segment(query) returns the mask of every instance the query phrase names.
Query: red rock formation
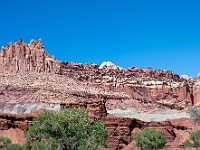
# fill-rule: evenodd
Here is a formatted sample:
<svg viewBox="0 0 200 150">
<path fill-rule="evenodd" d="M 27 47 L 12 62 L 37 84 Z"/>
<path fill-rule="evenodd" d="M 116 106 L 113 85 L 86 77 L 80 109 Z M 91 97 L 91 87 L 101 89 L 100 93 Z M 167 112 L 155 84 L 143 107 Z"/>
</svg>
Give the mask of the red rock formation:
<svg viewBox="0 0 200 150">
<path fill-rule="evenodd" d="M 13 144 L 18 144 L 22 145 L 24 144 L 26 140 L 24 136 L 25 134 L 24 130 L 22 130 L 18 128 L 10 128 L 6 130 L 0 130 L 0 136 L 6 137 L 10 139 L 11 139 Z"/>
<path fill-rule="evenodd" d="M 90 116 L 96 119 L 103 118 L 101 117 L 106 117 L 107 115 L 106 107 L 105 106 L 105 102 L 107 101 L 103 100 L 82 100 L 78 102 L 70 102 L 62 103 L 60 104 L 67 108 L 71 107 L 74 108 L 87 108 L 89 110 Z"/>
<path fill-rule="evenodd" d="M 131 146 L 129 145 L 126 149 L 126 146 L 130 143 L 132 144 L 132 137 L 133 137 L 135 133 L 140 132 L 142 129 L 147 128 L 153 129 L 158 131 L 163 134 L 167 138 L 167 142 L 168 142 L 165 147 L 165 149 L 182 148 L 185 141 L 185 140 L 189 138 L 189 135 L 187 131 L 191 131 L 191 130 L 195 129 L 195 126 L 190 119 L 177 119 L 169 121 L 155 122 L 146 122 L 135 119 L 118 117 L 110 115 L 106 117 L 101 119 L 106 127 L 108 131 L 108 142 L 111 150 L 112 149 L 120 149 L 124 148 L 124 150 L 128 149 L 133 149 L 132 145 Z"/>
<path fill-rule="evenodd" d="M 167 144 L 166 148 L 175 148 L 183 146 L 183 141 L 186 139 L 184 134 L 186 130 L 190 130 L 195 126 L 191 122 L 191 120 L 185 119 L 179 119 L 171 121 L 157 122 L 145 122 L 135 119 L 118 117 L 110 115 L 106 116 L 105 103 L 102 101 L 88 102 L 80 101 L 82 102 L 63 104 L 67 107 L 85 107 L 89 109 L 90 115 L 93 119 L 98 119 L 102 120 L 108 131 L 108 144 L 110 150 L 122 149 L 132 141 L 132 136 L 137 132 L 145 128 L 149 128 L 154 129 L 160 132 L 166 136 L 168 140 L 168 144 Z M 17 143 L 21 144 L 25 141 L 24 136 L 25 133 L 32 122 L 33 118 L 37 116 L 41 111 L 35 113 L 27 114 L 20 115 L 0 113 L 0 130 L 1 128 L 0 136 L 3 136 L 11 138 L 13 143 Z M 176 141 L 179 140 L 179 143 Z"/>
<path fill-rule="evenodd" d="M 108 131 L 108 144 L 110 149 L 112 150 L 117 149 L 121 149 L 127 145 L 132 141 L 132 138 L 131 133 L 134 128 L 140 128 L 143 126 L 143 122 L 139 120 L 135 119 L 126 118 L 118 117 L 110 115 L 109 116 L 102 118 L 101 119 L 106 127 Z"/>
<path fill-rule="evenodd" d="M 126 70 L 108 70 L 98 69 L 98 65 L 86 65 L 70 63 L 61 63 L 60 72 L 59 74 L 74 78 L 82 82 L 86 82 L 90 86 L 103 88 L 106 92 L 107 91 L 123 92 L 130 97 L 128 98 L 148 103 L 155 103 L 159 105 L 166 106 L 171 108 L 175 108 L 182 109 L 186 106 L 194 104 L 193 103 L 192 88 L 190 84 L 185 80 L 180 78 L 178 75 L 174 74 L 170 71 L 155 70 L 149 69 L 140 69 L 134 68 Z M 118 103 L 115 99 L 113 103 Z M 176 106 L 172 105 L 176 104 Z"/>
<path fill-rule="evenodd" d="M 42 41 L 40 40 L 37 41 L 31 40 L 30 44 L 25 44 L 22 39 L 17 42 L 13 44 L 9 43 L 6 47 L 2 47 L 2 49 L 0 55 L 0 70 L 3 72 L 51 72 L 57 72 L 59 69 L 59 64 L 55 59 L 55 57 L 50 57 L 50 55 L 45 51 L 43 46 L 42 45 Z"/>
<path fill-rule="evenodd" d="M 11 139 L 13 144 L 24 144 L 25 140 L 25 138 L 24 136 L 29 126 L 31 125 L 33 118 L 35 118 L 39 112 L 34 113 L 30 114 L 18 115 L 12 114 L 0 113 L 0 136 L 7 137 Z"/>
<path fill-rule="evenodd" d="M 42 112 L 44 110 L 40 110 L 37 112 L 28 114 L 16 115 L 18 114 L 13 114 L 1 113 L 0 111 L 0 136 L 11 138 L 13 144 L 14 143 L 22 144 L 26 141 L 25 140 L 24 136 L 29 127 L 32 123 L 34 117 L 35 118 L 38 114 Z M 83 107 L 88 109 L 89 110 L 89 114 L 93 120 L 96 119 L 97 119 L 108 116 L 107 115 L 107 114 L 105 106 L 105 101 L 98 100 L 94 101 L 83 101 L 68 103 L 62 103 L 63 106 L 66 107 L 83 108 Z"/>
<path fill-rule="evenodd" d="M 13 44 L 11 43 L 6 46 L 7 47 L 2 47 L 0 54 L 0 68 L 1 72 L 23 72 L 21 73 L 30 72 L 53 73 L 72 78 L 76 80 L 86 84 L 90 87 L 92 86 L 94 87 L 103 89 L 105 91 L 119 92 L 123 92 L 127 99 L 134 101 L 138 101 L 143 103 L 154 103 L 161 106 L 173 108 L 182 109 L 198 100 L 198 93 L 193 96 L 193 89 L 187 80 L 181 78 L 176 74 L 171 71 L 156 70 L 152 70 L 151 68 L 144 69 L 134 68 L 130 68 L 126 70 L 120 69 L 99 69 L 98 65 L 94 64 L 89 65 L 87 64 L 81 64 L 66 62 L 60 62 L 55 59 L 55 57 L 51 57 L 45 50 L 41 40 L 35 41 L 31 40 L 30 44 L 26 44 L 21 40 Z M 114 101 L 113 103 L 118 103 L 121 99 L 116 99 L 109 98 L 111 103 Z M 111 107 L 108 101 L 107 107 Z M 115 107 L 120 107 L 116 105 Z"/>
<path fill-rule="evenodd" d="M 135 68 L 123 69 L 99 69 L 98 65 L 92 63 L 91 65 L 57 61 L 55 57 L 51 57 L 44 49 L 41 40 L 37 41 L 31 40 L 30 44 L 26 44 L 20 40 L 14 44 L 10 43 L 5 47 L 2 47 L 0 54 L 0 101 L 9 101 L 13 100 L 22 102 L 27 100 L 34 101 L 41 101 L 49 103 L 54 102 L 73 107 L 84 107 L 88 108 L 93 119 L 101 119 L 107 128 L 109 133 L 108 138 L 110 149 L 121 149 L 132 141 L 132 137 L 135 132 L 144 128 L 151 128 L 157 130 L 165 135 L 168 139 L 168 148 L 172 148 L 179 139 L 177 137 L 183 134 L 184 130 L 191 130 L 193 126 L 185 120 L 180 120 L 161 122 L 152 122 L 148 123 L 135 119 L 115 117 L 111 115 L 107 116 L 106 109 L 119 108 L 134 107 L 133 103 L 138 103 L 140 104 L 147 103 L 152 107 L 162 106 L 163 107 L 169 107 L 173 109 L 183 109 L 187 107 L 200 102 L 200 90 L 198 80 L 187 80 L 182 78 L 170 71 L 154 70 L 150 68 L 144 69 Z M 12 137 L 14 143 L 22 143 L 23 139 L 17 140 L 17 136 L 21 137 L 31 123 L 36 114 L 22 115 L 13 115 L 0 113 L 0 126 L 1 130 L 0 135 Z M 180 142 L 177 146 L 181 146 Z"/>
</svg>

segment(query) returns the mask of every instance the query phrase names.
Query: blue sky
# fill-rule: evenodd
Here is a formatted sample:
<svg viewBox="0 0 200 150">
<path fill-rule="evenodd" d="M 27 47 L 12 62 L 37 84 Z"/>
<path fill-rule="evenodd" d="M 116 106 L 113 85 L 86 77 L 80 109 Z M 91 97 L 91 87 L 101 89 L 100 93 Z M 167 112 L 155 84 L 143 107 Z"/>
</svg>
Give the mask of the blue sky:
<svg viewBox="0 0 200 150">
<path fill-rule="evenodd" d="M 5 0 L 1 2 L 0 17 L 0 45 L 5 45 L 11 41 L 14 42 L 22 37 L 28 43 L 32 38 L 37 40 L 41 38 L 46 49 L 51 55 L 55 55 L 58 60 L 62 60 L 83 63 L 95 63 L 100 64 L 104 61 L 110 61 L 124 68 L 132 67 L 132 66 L 145 68 L 150 66 L 154 69 L 160 69 L 171 70 L 178 74 L 187 74 L 194 77 L 200 72 L 200 8 L 200 1 L 194 0 L 104 0 L 29 0 Z"/>
</svg>

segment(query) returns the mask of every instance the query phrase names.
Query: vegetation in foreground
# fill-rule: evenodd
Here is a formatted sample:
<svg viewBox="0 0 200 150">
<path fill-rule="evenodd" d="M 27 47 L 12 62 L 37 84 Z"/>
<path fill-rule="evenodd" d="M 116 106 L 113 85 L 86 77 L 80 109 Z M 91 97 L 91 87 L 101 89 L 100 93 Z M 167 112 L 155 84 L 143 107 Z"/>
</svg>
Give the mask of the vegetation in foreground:
<svg viewBox="0 0 200 150">
<path fill-rule="evenodd" d="M 0 150 L 22 150 L 22 147 L 18 144 L 11 144 L 11 140 L 8 138 L 4 137 L 0 137 Z"/>
<path fill-rule="evenodd" d="M 200 124 L 200 106 L 193 106 L 195 107 L 191 107 L 188 111 L 188 112 L 190 116 L 190 118 L 192 118 L 199 126 Z"/>
<path fill-rule="evenodd" d="M 190 138 L 185 141 L 184 143 L 184 147 L 187 148 L 200 148 L 200 130 L 198 129 L 199 130 L 191 131 L 192 132 L 187 131 L 190 133 Z M 200 106 L 193 106 L 195 107 L 191 107 L 188 111 L 189 115 L 190 113 L 190 118 L 191 118 L 196 122 L 199 127 L 200 123 Z"/>
<path fill-rule="evenodd" d="M 160 132 L 153 130 L 149 129 L 145 129 L 140 132 L 136 133 L 133 137 L 133 138 L 136 142 L 136 144 L 134 146 L 140 147 L 141 150 L 153 150 L 160 149 L 164 147 L 167 141 L 164 135 L 163 136 Z"/>
<path fill-rule="evenodd" d="M 91 119 L 88 115 L 88 111 L 85 109 L 81 109 L 69 108 L 58 112 L 54 112 L 46 111 L 40 114 L 34 121 L 33 125 L 29 129 L 26 134 L 26 141 L 23 147 L 24 150 L 95 150 L 101 147 L 106 147 L 107 145 L 106 140 L 107 132 L 103 124 L 98 120 L 91 123 Z M 22 150 L 22 147 L 19 145 L 12 145 L 9 139 L 3 137 L 1 141 L 1 148 L 12 150 L 10 147 L 16 146 L 13 150 Z"/>
</svg>

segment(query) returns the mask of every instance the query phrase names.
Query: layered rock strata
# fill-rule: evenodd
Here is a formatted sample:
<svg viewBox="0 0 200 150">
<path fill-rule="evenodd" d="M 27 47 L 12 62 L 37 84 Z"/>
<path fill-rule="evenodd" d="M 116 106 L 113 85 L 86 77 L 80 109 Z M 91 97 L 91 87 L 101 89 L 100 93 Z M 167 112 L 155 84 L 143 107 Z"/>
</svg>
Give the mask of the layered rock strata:
<svg viewBox="0 0 200 150">
<path fill-rule="evenodd" d="M 30 44 L 26 44 L 21 38 L 20 40 L 13 44 L 11 43 L 4 47 L 5 46 L 2 47 L 0 55 L 0 68 L 1 72 L 57 72 L 59 68 L 59 64 L 56 60 L 55 57 L 50 57 L 50 55 L 44 50 L 44 46 L 42 45 L 42 41 L 40 40 L 37 41 L 33 40 L 30 41 Z"/>
<path fill-rule="evenodd" d="M 124 69 L 117 67 L 113 67 L 113 63 L 110 67 L 100 67 L 95 64 L 87 65 L 89 64 L 82 64 L 66 62 L 61 62 L 57 61 L 55 57 L 51 57 L 45 50 L 41 40 L 35 41 L 31 40 L 30 44 L 24 43 L 22 39 L 13 44 L 9 43 L 7 46 L 3 46 L 0 55 L 0 67 L 1 73 L 19 73 L 23 74 L 32 73 L 49 73 L 57 75 L 56 79 L 60 77 L 59 75 L 64 76 L 68 78 L 72 78 L 78 82 L 85 84 L 88 88 L 92 87 L 93 88 L 100 89 L 103 91 L 109 91 L 117 93 L 123 93 L 120 99 L 112 98 L 112 95 L 107 102 L 108 109 L 118 108 L 124 104 L 121 105 L 123 99 L 128 99 L 130 103 L 124 106 L 124 108 L 131 106 L 136 100 L 140 103 L 151 103 L 159 106 L 168 107 L 175 109 L 182 109 L 195 103 L 198 103 L 199 99 L 198 92 L 198 88 L 194 90 L 195 94 L 193 94 L 193 81 L 189 79 L 181 78 L 176 74 L 175 75 L 172 71 L 154 70 L 150 68 L 143 69 L 135 68 Z M 120 105 L 116 104 L 120 103 Z"/>
<path fill-rule="evenodd" d="M 144 110 L 153 109 L 156 107 L 168 107 L 172 109 L 184 109 L 195 104 L 199 104 L 200 98 L 199 78 L 193 79 L 179 76 L 171 71 L 155 70 L 149 68 L 143 69 L 135 68 L 123 69 L 110 63 L 101 67 L 95 64 L 82 64 L 67 62 L 58 62 L 55 57 L 51 57 L 45 50 L 41 40 L 36 41 L 32 40 L 28 45 L 22 39 L 13 44 L 9 43 L 7 46 L 3 46 L 0 53 L 0 102 L 43 102 L 51 105 L 60 104 L 67 107 L 85 107 L 89 109 L 90 114 L 93 119 L 101 119 L 108 130 L 108 141 L 110 149 L 121 149 L 132 141 L 132 137 L 136 131 L 142 130 L 144 128 L 153 128 L 163 133 L 168 139 L 168 147 L 170 148 L 177 143 L 186 130 L 191 130 L 193 127 L 190 120 L 180 120 L 159 122 L 152 122 L 148 123 L 132 118 L 125 118 L 108 115 L 106 110 L 116 108 L 125 109 L 131 107 L 140 108 Z M 15 115 L 0 113 L 0 126 L 1 130 L 0 135 L 10 137 L 16 143 L 23 143 L 24 139 L 18 140 L 26 131 L 32 120 L 38 114 Z M 180 142 L 177 147 L 182 146 Z"/>
<path fill-rule="evenodd" d="M 110 150 L 114 150 L 121 149 L 127 146 L 132 140 L 132 136 L 139 131 L 145 128 L 153 129 L 159 131 L 167 137 L 168 143 L 165 148 L 170 149 L 180 147 L 182 148 L 185 137 L 184 133 L 192 130 L 195 126 L 191 122 L 191 120 L 187 119 L 179 119 L 171 121 L 155 122 L 146 122 L 135 119 L 119 117 L 113 116 L 106 113 L 105 101 L 81 101 L 76 103 L 69 103 L 61 104 L 65 107 L 73 107 L 77 108 L 84 107 L 89 110 L 89 115 L 91 116 L 92 120 L 99 119 L 103 122 L 108 131 L 108 145 Z M 33 113 L 20 115 L 12 114 L 0 113 L 0 136 L 8 137 L 11 138 L 13 143 L 23 144 L 25 140 L 24 135 L 28 128 L 32 123 L 34 118 L 43 111 L 41 109 L 40 111 Z M 186 138 L 189 138 L 188 134 Z"/>
</svg>

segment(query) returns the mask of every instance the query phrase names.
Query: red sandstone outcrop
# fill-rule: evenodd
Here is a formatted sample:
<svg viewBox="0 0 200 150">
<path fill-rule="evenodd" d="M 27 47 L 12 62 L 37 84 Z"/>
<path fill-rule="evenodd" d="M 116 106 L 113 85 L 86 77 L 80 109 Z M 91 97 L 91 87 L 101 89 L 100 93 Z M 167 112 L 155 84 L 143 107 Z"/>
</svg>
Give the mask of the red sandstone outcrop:
<svg viewBox="0 0 200 150">
<path fill-rule="evenodd" d="M 179 135 L 183 135 L 185 130 L 190 130 L 194 127 L 187 119 L 161 122 L 153 122 L 147 123 L 136 119 L 115 117 L 110 115 L 107 116 L 106 109 L 123 108 L 146 105 L 150 107 L 169 107 L 173 109 L 183 109 L 194 104 L 198 104 L 200 100 L 199 79 L 193 80 L 182 78 L 170 71 L 156 70 L 149 68 L 145 69 L 133 68 L 126 69 L 102 68 L 95 64 L 81 64 L 66 62 L 58 62 L 55 57 L 51 57 L 45 50 L 41 40 L 37 41 L 31 40 L 29 45 L 20 40 L 14 44 L 10 43 L 1 49 L 0 56 L 0 101 L 17 101 L 21 102 L 26 101 L 40 101 L 52 104 L 59 103 L 67 106 L 78 107 L 84 107 L 88 108 L 93 119 L 101 119 L 104 123 L 108 130 L 108 142 L 111 149 L 121 149 L 127 145 L 132 141 L 132 137 L 135 132 L 144 128 L 152 128 L 161 132 L 168 138 L 168 143 L 167 147 L 171 148 L 180 141 Z M 0 114 L 0 126 L 1 130 L 0 135 L 11 137 L 15 143 L 22 143 L 23 139 L 17 140 L 16 136 L 21 137 L 31 123 L 36 114 L 20 115 Z M 180 142 L 176 147 L 182 146 Z"/>
<path fill-rule="evenodd" d="M 194 100 L 194 104 L 199 105 L 200 103 L 200 79 L 196 79 L 194 83 L 193 84 L 193 94 Z"/>
<path fill-rule="evenodd" d="M 195 124 L 190 120 L 192 119 L 176 119 L 171 121 L 153 122 L 143 122 L 141 123 L 139 128 L 137 127 L 133 128 L 131 133 L 131 137 L 133 137 L 136 133 L 141 131 L 142 129 L 147 128 L 155 130 L 163 134 L 167 139 L 167 143 L 165 147 L 164 146 L 164 150 L 170 150 L 178 148 L 182 148 L 185 141 L 185 140 L 190 138 L 190 135 L 188 131 L 194 130 L 195 128 Z M 132 146 L 134 142 L 133 140 L 131 143 L 125 146 L 124 146 L 123 150 L 138 150 L 138 148 L 135 148 Z"/>
<path fill-rule="evenodd" d="M 109 149 L 112 150 L 122 149 L 132 141 L 132 136 L 137 132 L 145 128 L 149 128 L 154 129 L 160 132 L 166 136 L 168 140 L 168 144 L 167 144 L 166 148 L 175 148 L 183 146 L 183 140 L 187 137 L 184 133 L 188 130 L 193 130 L 194 126 L 189 119 L 179 119 L 171 121 L 155 122 L 146 122 L 135 119 L 129 118 L 118 117 L 111 115 L 107 115 L 106 110 L 105 101 L 83 101 L 71 103 L 65 103 L 61 104 L 66 107 L 74 107 L 78 108 L 83 107 L 87 108 L 92 119 L 99 119 L 103 122 L 106 127 L 108 131 L 108 140 Z M 3 136 L 11 138 L 13 143 L 17 143 L 21 144 L 25 141 L 24 136 L 25 133 L 32 122 L 34 117 L 36 117 L 42 110 L 37 112 L 29 114 L 18 115 L 14 114 L 10 114 L 0 113 L 0 130 L 1 128 L 0 136 Z M 179 143 L 176 142 L 179 141 Z"/>
<path fill-rule="evenodd" d="M 125 70 L 113 69 L 107 70 L 109 69 L 99 69 L 97 65 L 91 64 L 93 65 L 86 65 L 71 63 L 66 63 L 62 62 L 61 65 L 59 74 L 67 76 L 88 84 L 86 85 L 90 86 L 103 88 L 106 91 L 124 92 L 130 98 L 130 102 L 135 100 L 146 103 L 155 103 L 161 106 L 173 108 L 182 109 L 186 106 L 192 105 L 194 103 L 191 84 L 187 81 L 181 78 L 177 75 L 171 72 L 172 71 L 153 70 L 149 68 L 147 69 L 143 69 L 133 68 Z M 120 102 L 120 100 L 113 99 L 114 103 Z M 108 102 L 107 107 L 111 107 Z M 109 101 L 112 103 L 112 100 Z"/>
<path fill-rule="evenodd" d="M 35 113 L 23 115 L 8 114 L 4 113 L 0 113 L 0 136 L 7 137 L 11 139 L 13 144 L 24 144 L 25 140 L 25 138 L 24 136 L 29 126 L 31 125 L 33 118 L 35 118 L 39 112 L 35 112 Z"/>
<path fill-rule="evenodd" d="M 8 137 L 8 138 L 12 139 L 12 143 L 24 144 L 25 140 L 24 136 L 29 126 L 32 124 L 33 120 L 37 115 L 43 111 L 44 110 L 40 110 L 38 111 L 33 113 L 18 115 L 20 114 L 13 114 L 1 113 L 0 111 L 0 136 Z M 63 106 L 66 107 L 82 108 L 86 108 L 89 110 L 89 114 L 93 120 L 103 118 L 107 116 L 107 114 L 105 106 L 105 101 L 99 100 L 95 100 L 97 101 L 83 101 L 67 103 L 62 103 Z"/>
<path fill-rule="evenodd" d="M 72 78 L 78 82 L 86 84 L 89 88 L 91 87 L 99 89 L 103 91 L 119 92 L 123 92 L 124 94 L 118 98 L 114 98 L 107 96 L 109 100 L 107 104 L 108 109 L 112 109 L 114 107 L 120 107 L 117 105 L 113 106 L 113 102 L 114 104 L 121 103 L 122 99 L 130 99 L 130 105 L 133 101 L 137 101 L 140 103 L 152 103 L 160 106 L 173 108 L 176 109 L 182 109 L 195 103 L 198 99 L 198 94 L 193 95 L 193 89 L 192 85 L 185 79 L 181 78 L 176 74 L 171 71 L 155 70 L 148 68 L 147 69 L 131 68 L 125 70 L 120 68 L 121 69 L 109 68 L 99 68 L 99 66 L 95 64 L 87 65 L 89 64 L 81 64 L 66 62 L 60 62 L 55 59 L 55 57 L 51 57 L 45 50 L 41 40 L 35 41 L 31 40 L 30 44 L 24 43 L 22 39 L 18 41 L 13 44 L 9 43 L 7 46 L 3 47 L 0 53 L 0 67 L 1 73 L 36 73 L 50 73 L 55 74 L 56 78 L 61 77 L 57 75 L 65 76 L 68 78 Z"/>
<path fill-rule="evenodd" d="M 9 43 L 6 47 L 2 47 L 2 49 L 0 55 L 0 68 L 1 72 L 57 72 L 59 68 L 59 64 L 55 59 L 55 57 L 50 57 L 50 55 L 45 51 L 41 40 L 36 41 L 31 39 L 30 44 L 25 44 L 23 40 L 21 39 L 13 44 Z"/>
</svg>

